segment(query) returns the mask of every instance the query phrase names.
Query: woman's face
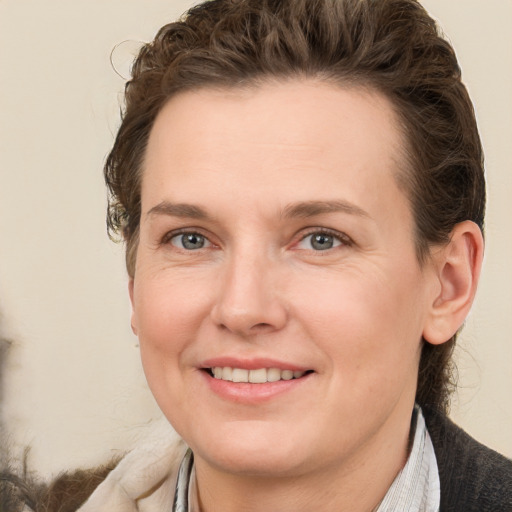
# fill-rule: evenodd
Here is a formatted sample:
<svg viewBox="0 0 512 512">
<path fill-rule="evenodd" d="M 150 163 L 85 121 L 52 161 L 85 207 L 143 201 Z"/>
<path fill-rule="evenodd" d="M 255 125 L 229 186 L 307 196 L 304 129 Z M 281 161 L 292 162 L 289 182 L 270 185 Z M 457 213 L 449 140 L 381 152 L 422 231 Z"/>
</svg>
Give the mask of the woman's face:
<svg viewBox="0 0 512 512">
<path fill-rule="evenodd" d="M 394 178 L 403 168 L 403 142 L 392 107 L 383 96 L 359 88 L 344 89 L 314 81 L 289 81 L 240 90 L 203 90 L 176 95 L 159 114 L 149 139 L 142 183 L 142 212 L 135 278 L 130 284 L 133 307 L 132 325 L 140 340 L 143 365 L 152 391 L 163 412 L 195 452 L 196 460 L 218 470 L 257 475 L 293 475 L 353 463 L 378 450 L 394 436 L 406 436 L 414 399 L 421 340 L 435 288 L 435 272 L 428 266 L 420 268 L 416 257 L 410 204 Z"/>
</svg>

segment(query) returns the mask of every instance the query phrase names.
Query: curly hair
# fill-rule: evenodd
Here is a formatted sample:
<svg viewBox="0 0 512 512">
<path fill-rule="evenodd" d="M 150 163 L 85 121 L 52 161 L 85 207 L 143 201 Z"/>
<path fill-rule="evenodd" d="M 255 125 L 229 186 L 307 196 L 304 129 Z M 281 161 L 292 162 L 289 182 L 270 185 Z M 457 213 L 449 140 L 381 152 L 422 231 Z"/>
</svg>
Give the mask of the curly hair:
<svg viewBox="0 0 512 512">
<path fill-rule="evenodd" d="M 415 222 L 415 243 L 419 263 L 424 262 L 432 245 L 447 243 L 455 225 L 465 220 L 472 220 L 483 230 L 485 203 L 485 187 L 482 150 L 474 113 L 453 48 L 443 37 L 434 21 L 416 0 L 209 0 L 191 9 L 178 21 L 162 27 L 152 42 L 143 46 L 133 65 L 132 78 L 126 83 L 124 112 L 116 140 L 104 167 L 109 196 L 107 223 L 111 236 L 120 235 L 126 243 L 126 260 L 128 272 L 133 278 L 139 233 L 141 181 L 146 145 L 155 119 L 170 97 L 179 92 L 209 87 L 232 88 L 261 83 L 266 80 L 311 77 L 332 83 L 368 87 L 386 96 L 396 110 L 406 142 L 407 171 L 396 178 L 409 199 Z M 434 347 L 424 340 L 420 363 L 416 399 L 421 404 L 447 410 L 453 382 L 452 355 L 455 336 L 443 344 Z"/>
</svg>

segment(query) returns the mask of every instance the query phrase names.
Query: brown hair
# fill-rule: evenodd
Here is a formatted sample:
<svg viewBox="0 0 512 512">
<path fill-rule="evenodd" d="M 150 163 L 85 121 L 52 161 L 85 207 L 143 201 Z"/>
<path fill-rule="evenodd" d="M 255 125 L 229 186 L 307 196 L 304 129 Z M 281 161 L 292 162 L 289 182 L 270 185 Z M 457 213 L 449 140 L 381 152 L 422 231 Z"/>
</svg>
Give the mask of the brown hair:
<svg viewBox="0 0 512 512">
<path fill-rule="evenodd" d="M 126 261 L 129 274 L 134 275 L 140 216 L 141 177 L 146 144 L 155 118 L 168 99 L 177 92 L 205 87 L 238 87 L 272 78 L 312 77 L 340 84 L 360 84 L 382 92 L 395 105 L 408 146 L 405 150 L 409 170 L 397 177 L 410 199 L 415 221 L 418 260 L 423 262 L 433 244 L 447 243 L 454 225 L 465 220 L 473 220 L 483 229 L 485 194 L 482 151 L 471 102 L 464 86 L 454 51 L 422 6 L 416 0 L 211 0 L 192 8 L 180 21 L 163 26 L 152 42 L 143 47 L 134 63 L 131 80 L 126 85 L 124 115 L 115 143 L 105 165 L 105 175 L 109 193 L 108 227 L 111 234 L 121 234 L 127 244 Z M 447 410 L 452 383 L 451 355 L 455 342 L 455 337 L 436 347 L 424 341 L 419 371 L 416 399 L 421 404 Z"/>
<path fill-rule="evenodd" d="M 0 468 L 0 512 L 23 512 L 27 507 L 34 512 L 74 512 L 82 506 L 95 489 L 108 475 L 114 469 L 118 462 L 116 459 L 107 464 L 91 470 L 76 470 L 60 474 L 49 484 L 40 481 L 30 473 L 19 474 L 15 471 L 11 471 L 7 468 Z"/>
</svg>

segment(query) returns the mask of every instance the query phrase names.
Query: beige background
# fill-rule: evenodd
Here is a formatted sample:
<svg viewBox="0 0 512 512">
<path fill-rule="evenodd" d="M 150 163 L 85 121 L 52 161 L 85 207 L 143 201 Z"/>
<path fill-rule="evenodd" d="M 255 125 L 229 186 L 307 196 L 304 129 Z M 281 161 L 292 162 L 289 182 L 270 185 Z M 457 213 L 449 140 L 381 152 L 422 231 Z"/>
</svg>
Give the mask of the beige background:
<svg viewBox="0 0 512 512">
<path fill-rule="evenodd" d="M 113 72 L 109 59 L 114 46 L 113 61 L 121 74 L 128 75 L 128 63 L 139 41 L 149 40 L 159 26 L 180 14 L 191 3 L 183 0 L 0 0 L 0 333 L 14 342 L 9 359 L 3 413 L 15 456 L 21 455 L 23 445 L 32 445 L 29 460 L 33 467 L 47 475 L 68 467 L 94 464 L 127 447 L 159 414 L 145 386 L 138 358 L 137 341 L 129 330 L 129 309 L 121 248 L 107 241 L 104 224 L 105 195 L 100 171 L 118 122 L 118 96 L 124 81 Z M 461 388 L 453 410 L 457 422 L 482 441 L 512 457 L 512 226 L 512 153 L 510 141 L 512 130 L 512 0 L 425 0 L 424 4 L 438 18 L 458 52 L 466 81 L 475 102 L 487 157 L 489 193 L 487 254 L 480 294 L 462 338 L 459 360 Z"/>
</svg>

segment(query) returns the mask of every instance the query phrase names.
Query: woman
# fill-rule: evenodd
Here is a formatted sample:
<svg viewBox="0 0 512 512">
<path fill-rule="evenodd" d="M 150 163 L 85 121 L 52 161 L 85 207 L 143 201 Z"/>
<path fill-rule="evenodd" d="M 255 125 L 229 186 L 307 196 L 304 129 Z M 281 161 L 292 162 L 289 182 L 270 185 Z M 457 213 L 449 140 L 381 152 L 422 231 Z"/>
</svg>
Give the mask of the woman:
<svg viewBox="0 0 512 512">
<path fill-rule="evenodd" d="M 260 511 L 512 510 L 512 463 L 469 438 L 445 417 L 450 387 L 450 359 L 456 335 L 472 304 L 482 260 L 485 193 L 481 148 L 473 112 L 453 51 L 420 5 L 411 0 L 279 0 L 214 0 L 195 7 L 182 21 L 163 27 L 153 42 L 141 49 L 127 87 L 125 116 L 104 170 L 110 192 L 109 226 L 126 240 L 133 331 L 139 336 L 143 364 L 149 386 L 166 417 L 187 445 L 162 432 L 156 440 L 129 453 L 91 495 L 79 511 L 127 510 Z"/>
</svg>

